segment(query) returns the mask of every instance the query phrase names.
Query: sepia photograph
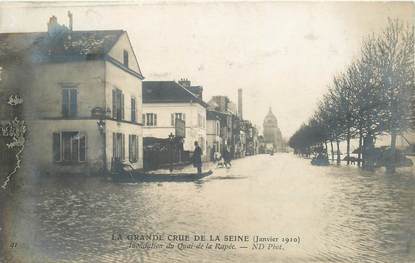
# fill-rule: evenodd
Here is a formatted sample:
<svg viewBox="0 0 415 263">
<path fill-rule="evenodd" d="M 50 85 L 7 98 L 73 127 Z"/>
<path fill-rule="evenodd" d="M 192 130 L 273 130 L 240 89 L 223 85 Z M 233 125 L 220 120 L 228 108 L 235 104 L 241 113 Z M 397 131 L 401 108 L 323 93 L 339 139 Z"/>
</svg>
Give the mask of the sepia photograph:
<svg viewBox="0 0 415 263">
<path fill-rule="evenodd" d="M 11 263 L 201 262 L 276 263 L 415 263 L 415 3 L 410 1 L 286 1 L 198 0 L 88 1 L 5 1 L 0 3 L 0 262 Z"/>
</svg>

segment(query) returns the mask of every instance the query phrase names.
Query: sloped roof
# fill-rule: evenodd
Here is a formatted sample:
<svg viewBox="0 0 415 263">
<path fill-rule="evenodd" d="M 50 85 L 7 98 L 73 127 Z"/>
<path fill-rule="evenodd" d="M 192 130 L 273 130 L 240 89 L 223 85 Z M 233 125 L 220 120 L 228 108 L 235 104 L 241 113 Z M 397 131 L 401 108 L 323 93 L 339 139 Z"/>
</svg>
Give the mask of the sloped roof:
<svg viewBox="0 0 415 263">
<path fill-rule="evenodd" d="M 203 96 L 203 87 L 201 86 L 189 86 L 191 87 L 187 87 L 187 91 L 188 90 L 197 96 L 197 97 L 202 98 Z"/>
<path fill-rule="evenodd" d="M 173 103 L 194 102 L 198 103 L 204 107 L 207 107 L 207 104 L 193 93 L 188 90 L 181 85 L 174 81 L 144 81 L 143 86 L 142 93 L 143 103 Z"/>
<path fill-rule="evenodd" d="M 46 32 L 16 33 L 0 33 L 0 49 L 18 53 L 25 56 L 28 59 L 33 62 L 63 61 L 81 59 L 94 59 L 99 58 L 108 53 L 120 37 L 125 31 L 121 30 L 104 30 L 100 31 L 62 31 L 51 36 Z M 3 55 L 1 50 L 0 55 Z"/>
</svg>

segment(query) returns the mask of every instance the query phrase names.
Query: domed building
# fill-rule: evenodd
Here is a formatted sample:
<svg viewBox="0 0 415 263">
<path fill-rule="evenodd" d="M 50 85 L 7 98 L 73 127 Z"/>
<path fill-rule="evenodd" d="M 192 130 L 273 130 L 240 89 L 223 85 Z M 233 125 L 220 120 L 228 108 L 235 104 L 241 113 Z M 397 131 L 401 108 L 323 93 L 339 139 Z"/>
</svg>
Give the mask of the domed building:
<svg viewBox="0 0 415 263">
<path fill-rule="evenodd" d="M 271 108 L 270 106 L 269 111 L 264 120 L 263 125 L 263 132 L 264 142 L 268 151 L 269 151 L 272 147 L 274 152 L 283 151 L 285 147 L 284 148 L 284 143 L 283 141 L 281 132 L 278 126 L 278 122 L 277 119 L 273 113 Z"/>
</svg>

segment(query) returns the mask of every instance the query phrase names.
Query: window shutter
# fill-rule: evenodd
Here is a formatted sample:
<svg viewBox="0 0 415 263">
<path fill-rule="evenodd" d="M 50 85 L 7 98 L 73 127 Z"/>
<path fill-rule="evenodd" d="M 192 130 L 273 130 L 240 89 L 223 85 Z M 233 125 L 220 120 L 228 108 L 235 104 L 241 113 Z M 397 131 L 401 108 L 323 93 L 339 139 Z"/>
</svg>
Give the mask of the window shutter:
<svg viewBox="0 0 415 263">
<path fill-rule="evenodd" d="M 131 98 L 131 120 L 134 124 L 136 121 L 136 103 L 135 98 Z"/>
<path fill-rule="evenodd" d="M 136 155 L 136 161 L 138 161 L 139 153 L 139 138 L 140 137 L 136 136 L 136 148 L 135 146 L 136 153 L 135 157 Z"/>
<path fill-rule="evenodd" d="M 71 152 L 70 159 L 72 161 L 79 161 L 79 134 L 77 131 L 76 133 L 72 133 L 70 138 L 70 142 L 71 146 L 70 151 Z"/>
<path fill-rule="evenodd" d="M 116 91 L 114 88 L 112 91 L 112 116 L 115 120 L 116 119 L 117 113 L 117 105 L 116 101 L 117 101 Z"/>
<path fill-rule="evenodd" d="M 121 159 L 124 160 L 125 160 L 125 134 L 122 134 L 122 138 L 121 145 L 122 143 L 121 148 L 122 150 L 121 155 Z"/>
<path fill-rule="evenodd" d="M 145 114 L 142 114 L 142 124 L 145 125 Z"/>
<path fill-rule="evenodd" d="M 57 162 L 61 160 L 61 142 L 60 133 L 53 133 L 53 161 Z"/>
<path fill-rule="evenodd" d="M 70 89 L 70 116 L 76 116 L 77 114 L 77 89 Z"/>
<path fill-rule="evenodd" d="M 154 126 L 157 126 L 157 114 L 154 114 Z"/>
<path fill-rule="evenodd" d="M 174 113 L 171 113 L 171 126 L 174 126 L 174 115 L 175 117 Z"/>
<path fill-rule="evenodd" d="M 122 120 L 126 119 L 124 117 L 124 95 L 125 94 L 121 93 L 121 118 Z"/>
<path fill-rule="evenodd" d="M 69 90 L 67 89 L 62 89 L 62 115 L 65 117 L 67 117 L 69 113 L 69 108 L 68 110 L 69 104 Z"/>
<path fill-rule="evenodd" d="M 116 133 L 113 133 L 113 145 L 112 143 L 113 147 L 113 156 L 111 157 L 115 158 L 116 156 L 116 145 L 117 147 L 116 142 Z"/>
<path fill-rule="evenodd" d="M 129 135 L 129 148 L 128 146 L 129 150 L 129 160 L 131 163 L 133 159 L 132 150 L 132 135 Z"/>
<path fill-rule="evenodd" d="M 80 137 L 80 145 L 79 147 L 80 151 L 79 155 L 79 159 L 82 163 L 82 161 L 86 161 L 86 151 L 87 147 L 86 142 L 86 136 L 85 134 L 81 134 Z"/>
</svg>

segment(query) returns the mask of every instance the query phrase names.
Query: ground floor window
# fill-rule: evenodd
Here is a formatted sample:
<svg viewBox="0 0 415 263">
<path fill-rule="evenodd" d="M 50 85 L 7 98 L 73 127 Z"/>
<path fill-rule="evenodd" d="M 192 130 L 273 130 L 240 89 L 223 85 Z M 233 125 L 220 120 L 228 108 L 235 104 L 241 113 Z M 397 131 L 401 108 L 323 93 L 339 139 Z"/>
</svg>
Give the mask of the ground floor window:
<svg viewBox="0 0 415 263">
<path fill-rule="evenodd" d="M 134 135 L 129 135 L 129 161 L 132 163 L 136 163 L 138 160 L 138 146 L 139 148 L 138 136 Z"/>
<path fill-rule="evenodd" d="M 64 132 L 59 132 L 53 133 L 53 160 L 56 162 L 81 162 L 86 161 L 86 136 L 78 131 L 66 131 Z"/>
<path fill-rule="evenodd" d="M 113 133 L 113 158 L 116 159 L 121 160 L 125 160 L 125 135 L 121 133 Z"/>
</svg>

